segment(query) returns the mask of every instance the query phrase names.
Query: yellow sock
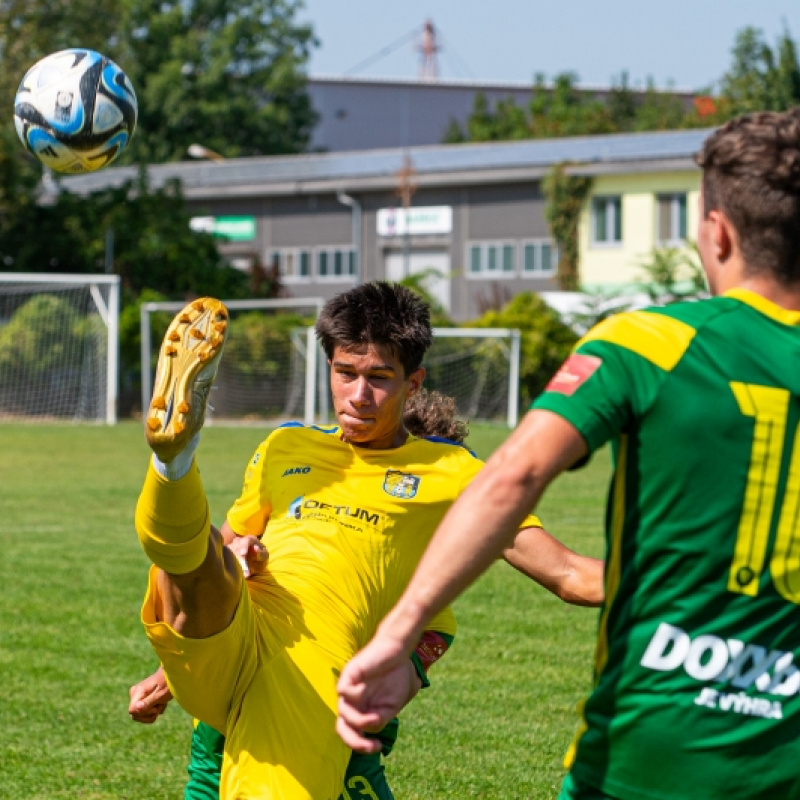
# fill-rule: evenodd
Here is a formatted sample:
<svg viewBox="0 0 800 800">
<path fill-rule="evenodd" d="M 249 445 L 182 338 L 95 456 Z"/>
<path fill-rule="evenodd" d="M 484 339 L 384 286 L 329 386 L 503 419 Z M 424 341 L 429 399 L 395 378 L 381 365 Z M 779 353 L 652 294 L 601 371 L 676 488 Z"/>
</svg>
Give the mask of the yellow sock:
<svg viewBox="0 0 800 800">
<path fill-rule="evenodd" d="M 151 561 L 166 572 L 174 574 L 184 574 L 197 569 L 206 557 L 210 527 L 209 507 L 197 466 L 193 463 L 188 473 L 178 480 L 169 481 L 157 473 L 151 463 L 136 507 L 135 524 L 140 543 Z"/>
</svg>

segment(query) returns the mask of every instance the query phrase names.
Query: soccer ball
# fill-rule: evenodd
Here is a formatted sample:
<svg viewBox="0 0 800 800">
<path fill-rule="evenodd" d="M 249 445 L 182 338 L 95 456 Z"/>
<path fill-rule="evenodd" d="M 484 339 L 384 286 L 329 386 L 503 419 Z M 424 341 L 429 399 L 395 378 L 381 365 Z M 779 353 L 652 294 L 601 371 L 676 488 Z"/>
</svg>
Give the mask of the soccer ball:
<svg viewBox="0 0 800 800">
<path fill-rule="evenodd" d="M 137 116 L 137 99 L 131 83 L 119 66 L 99 53 L 86 49 L 69 49 L 52 54 L 39 61 L 26 74 L 19 85 L 14 104 L 14 121 L 17 132 L 25 147 L 43 163 L 55 171 L 74 174 L 94 171 L 111 163 L 124 149 L 134 132 Z"/>
</svg>

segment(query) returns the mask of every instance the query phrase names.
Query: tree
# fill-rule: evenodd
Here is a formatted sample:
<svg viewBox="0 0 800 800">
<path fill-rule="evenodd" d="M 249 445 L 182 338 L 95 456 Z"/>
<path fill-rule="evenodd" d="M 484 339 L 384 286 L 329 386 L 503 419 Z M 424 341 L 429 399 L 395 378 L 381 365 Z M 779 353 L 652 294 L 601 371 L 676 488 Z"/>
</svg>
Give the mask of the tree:
<svg viewBox="0 0 800 800">
<path fill-rule="evenodd" d="M 725 115 L 729 117 L 760 110 L 782 111 L 800 104 L 800 69 L 795 45 L 787 29 L 781 35 L 774 50 L 765 42 L 763 32 L 755 27 L 747 27 L 738 32 L 732 52 L 733 60 L 732 66 L 720 81 L 720 94 L 723 101 Z"/>
<path fill-rule="evenodd" d="M 189 145 L 197 142 L 225 156 L 230 157 L 301 152 L 307 144 L 316 118 L 306 91 L 304 69 L 310 50 L 316 43 L 310 26 L 296 23 L 297 0 L 184 0 L 175 3 L 156 0 L 126 0 L 128 13 L 123 15 L 121 27 L 121 57 L 137 92 L 139 104 L 139 130 L 132 143 L 131 159 L 160 162 L 184 158 Z"/>
<path fill-rule="evenodd" d="M 577 290 L 580 284 L 579 265 L 578 227 L 580 215 L 592 186 L 592 179 L 588 177 L 567 175 L 565 164 L 557 164 L 545 177 L 542 186 L 547 202 L 545 209 L 545 217 L 550 227 L 552 234 L 558 245 L 560 255 L 557 275 L 560 288 L 567 291 Z"/>
</svg>

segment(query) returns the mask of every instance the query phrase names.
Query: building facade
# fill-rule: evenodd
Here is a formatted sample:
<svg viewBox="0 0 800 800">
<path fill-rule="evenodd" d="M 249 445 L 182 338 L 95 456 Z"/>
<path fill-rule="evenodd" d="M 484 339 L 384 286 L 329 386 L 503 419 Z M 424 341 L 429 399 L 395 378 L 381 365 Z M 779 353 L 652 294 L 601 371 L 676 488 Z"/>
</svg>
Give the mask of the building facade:
<svg viewBox="0 0 800 800">
<path fill-rule="evenodd" d="M 173 178 L 179 179 L 194 217 L 193 227 L 220 235 L 220 250 L 233 265 L 246 269 L 255 263 L 278 266 L 287 293 L 294 297 L 330 297 L 358 281 L 401 278 L 415 273 L 455 321 L 468 321 L 522 291 L 551 292 L 558 291 L 558 251 L 546 221 L 542 181 L 556 164 L 567 164 L 571 173 L 591 176 L 594 182 L 580 225 L 581 284 L 588 289 L 625 288 L 637 282 L 637 262 L 661 244 L 684 247 L 695 226 L 699 173 L 691 159 L 709 131 L 679 131 L 666 133 L 577 137 L 568 139 L 420 147 L 155 165 L 150 168 L 150 184 L 156 187 Z M 135 168 L 124 167 L 63 179 L 60 186 L 72 192 L 86 193 L 135 178 Z"/>
</svg>

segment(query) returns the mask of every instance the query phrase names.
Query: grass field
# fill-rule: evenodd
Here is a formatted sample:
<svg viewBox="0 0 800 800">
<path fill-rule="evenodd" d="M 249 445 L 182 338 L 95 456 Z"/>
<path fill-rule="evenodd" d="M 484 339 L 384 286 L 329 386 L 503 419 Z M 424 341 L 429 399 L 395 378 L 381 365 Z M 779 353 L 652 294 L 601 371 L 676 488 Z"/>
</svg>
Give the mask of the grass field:
<svg viewBox="0 0 800 800">
<path fill-rule="evenodd" d="M 154 727 L 128 721 L 127 688 L 157 666 L 138 619 L 147 565 L 132 528 L 133 511 L 148 457 L 139 424 L 125 423 L 112 428 L 33 425 L 0 425 L 1 586 L 0 621 L 0 795 L 7 800 L 67 798 L 86 800 L 181 798 L 191 722 L 175 704 Z M 596 611 L 567 607 L 503 563 L 498 563 L 455 605 L 461 628 L 453 649 L 432 674 L 433 685 L 404 714 L 399 743 L 386 765 L 398 800 L 486 798 L 553 799 L 562 776 L 561 759 L 578 722 L 575 707 L 589 686 Z M 577 550 L 598 556 L 602 551 L 601 520 L 608 473 L 608 458 L 602 453 L 584 470 L 560 478 L 538 511 L 548 528 Z M 266 431 L 257 429 L 211 427 L 205 431 L 198 456 L 217 525 L 240 489 L 244 465 Z M 484 458 L 508 435 L 506 429 L 474 426 L 468 443 Z"/>
</svg>

